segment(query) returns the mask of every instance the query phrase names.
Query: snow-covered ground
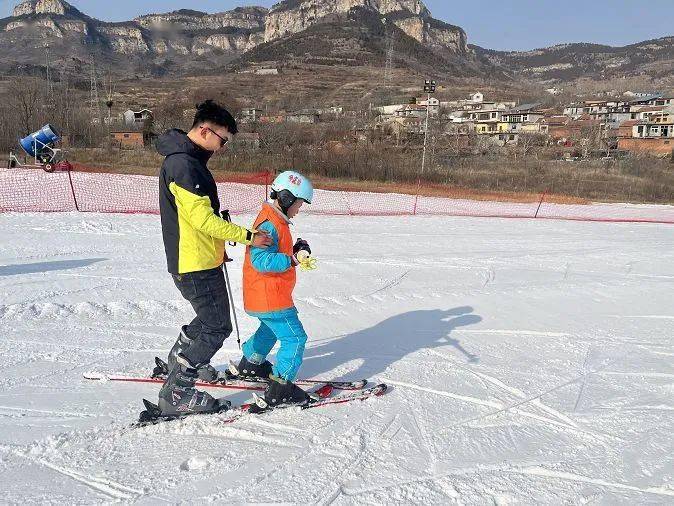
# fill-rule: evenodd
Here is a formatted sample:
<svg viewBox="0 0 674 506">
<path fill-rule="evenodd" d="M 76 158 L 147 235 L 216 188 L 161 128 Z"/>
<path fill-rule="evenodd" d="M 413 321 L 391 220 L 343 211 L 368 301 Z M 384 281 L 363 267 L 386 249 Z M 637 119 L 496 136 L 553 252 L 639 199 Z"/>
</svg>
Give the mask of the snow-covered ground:
<svg viewBox="0 0 674 506">
<path fill-rule="evenodd" d="M 165 355 L 176 337 L 178 326 L 193 317 L 165 270 L 158 217 L 85 214 L 3 214 L 0 225 L 0 502 L 14 504 L 170 503 L 467 504 L 672 504 L 674 500 L 674 226 L 438 217 L 362 218 L 303 216 L 297 220 L 296 231 L 310 241 L 320 263 L 319 271 L 300 273 L 296 301 L 311 338 L 301 373 L 303 377 L 372 378 L 393 386 L 386 396 L 365 402 L 306 411 L 286 410 L 221 425 L 218 416 L 204 416 L 137 429 L 129 429 L 142 407 L 141 398 L 156 399 L 157 385 L 87 382 L 81 378 L 86 371 L 147 373 L 156 354 Z M 233 336 L 213 362 L 222 367 L 240 356 Z M 230 267 L 239 306 L 242 247 L 236 247 Z M 239 312 L 244 338 L 254 329 L 254 321 Z M 218 391 L 236 402 L 247 400 L 249 394 Z M 237 218 L 249 224 L 251 215 Z"/>
</svg>

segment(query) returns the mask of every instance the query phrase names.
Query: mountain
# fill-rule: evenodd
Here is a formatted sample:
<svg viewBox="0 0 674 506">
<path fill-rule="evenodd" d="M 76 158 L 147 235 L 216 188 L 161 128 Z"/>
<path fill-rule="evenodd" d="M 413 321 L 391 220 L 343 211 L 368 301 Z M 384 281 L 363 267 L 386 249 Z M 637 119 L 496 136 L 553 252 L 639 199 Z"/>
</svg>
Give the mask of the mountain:
<svg viewBox="0 0 674 506">
<path fill-rule="evenodd" d="M 467 33 L 461 28 L 435 19 L 421 0 L 283 0 L 269 9 L 262 7 L 241 7 L 230 11 L 212 14 L 186 9 L 167 13 L 147 14 L 125 22 L 110 23 L 91 18 L 63 0 L 25 0 L 16 5 L 12 16 L 0 20 L 0 73 L 44 72 L 47 45 L 52 64 L 78 72 L 83 71 L 92 57 L 123 74 L 159 76 L 165 74 L 209 74 L 230 65 L 241 68 L 254 64 L 282 66 L 294 63 L 320 63 L 358 66 L 367 65 L 384 66 L 392 44 L 393 65 L 429 75 L 441 73 L 455 77 L 487 77 L 497 81 L 517 79 L 546 83 L 571 82 L 582 78 L 603 79 L 642 76 L 657 80 L 674 77 L 674 36 L 621 47 L 582 43 L 562 45 L 522 52 L 496 51 L 467 44 Z"/>
<path fill-rule="evenodd" d="M 656 79 L 674 76 L 674 37 L 665 37 L 620 47 L 585 43 L 565 44 L 523 52 L 511 52 L 490 50 L 475 46 L 469 46 L 477 55 L 490 63 L 519 77 L 542 82 L 567 82 L 581 78 L 602 79 L 638 76 L 646 76 Z"/>
<path fill-rule="evenodd" d="M 245 7 L 214 14 L 186 9 L 168 13 L 144 15 L 126 22 L 110 23 L 91 18 L 63 0 L 26 0 L 16 6 L 12 16 L 0 20 L 0 70 L 17 72 L 44 65 L 46 45 L 53 60 L 82 63 L 96 56 L 115 68 L 128 68 L 137 73 L 175 73 L 207 72 L 233 61 L 240 65 L 265 60 L 275 54 L 274 63 L 283 64 L 285 54 L 292 54 L 294 60 L 319 61 L 333 54 L 332 62 L 366 64 L 384 61 L 388 37 L 397 45 L 395 63 L 412 67 L 447 68 L 464 75 L 479 73 L 480 63 L 467 45 L 467 34 L 460 28 L 435 19 L 420 0 L 285 0 L 268 9 L 261 7 Z M 318 42 L 314 47 L 308 40 Z"/>
<path fill-rule="evenodd" d="M 237 9 L 225 13 L 213 14 L 184 10 L 166 14 L 142 16 L 134 20 L 117 23 L 108 23 L 89 17 L 63 0 L 28 0 L 17 5 L 11 17 L 0 20 L 0 69 L 17 72 L 45 65 L 45 46 L 49 46 L 52 62 L 76 66 L 90 60 L 93 54 L 98 60 L 119 70 L 126 69 L 142 73 L 161 73 L 172 70 L 190 72 L 208 66 L 223 64 L 264 40 L 264 19 L 268 9 L 254 7 Z"/>
<path fill-rule="evenodd" d="M 465 33 L 447 25 L 446 31 L 456 34 L 456 39 L 430 42 L 422 37 L 423 43 L 399 26 L 390 15 L 386 16 L 363 7 L 354 7 L 345 12 L 332 14 L 323 18 L 320 23 L 311 24 L 305 28 L 285 32 L 271 31 L 279 35 L 243 54 L 234 62 L 243 64 L 258 63 L 272 64 L 280 62 L 284 64 L 303 63 L 361 66 L 367 65 L 384 66 L 387 58 L 389 40 L 393 46 L 392 61 L 395 66 L 411 69 L 421 72 L 450 73 L 454 76 L 466 77 L 484 75 L 491 70 L 479 62 L 465 44 Z"/>
</svg>

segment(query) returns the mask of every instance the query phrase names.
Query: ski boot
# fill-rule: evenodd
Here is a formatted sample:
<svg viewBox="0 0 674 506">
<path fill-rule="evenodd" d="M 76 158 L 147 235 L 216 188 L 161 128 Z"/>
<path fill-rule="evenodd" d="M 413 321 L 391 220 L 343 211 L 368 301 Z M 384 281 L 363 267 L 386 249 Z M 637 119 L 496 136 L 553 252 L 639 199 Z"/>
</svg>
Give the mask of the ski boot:
<svg viewBox="0 0 674 506">
<path fill-rule="evenodd" d="M 278 377 L 273 374 L 269 376 L 269 383 L 264 393 L 264 398 L 257 398 L 256 405 L 263 410 L 272 409 L 279 406 L 297 405 L 299 406 L 306 405 L 318 399 L 317 395 L 308 393 L 293 383 Z"/>
<path fill-rule="evenodd" d="M 261 364 L 256 364 L 251 362 L 244 356 L 236 367 L 233 363 L 230 366 L 229 371 L 231 374 L 239 379 L 260 381 L 269 382 L 269 377 L 272 373 L 272 364 L 266 360 Z"/>
<path fill-rule="evenodd" d="M 192 414 L 204 414 L 217 413 L 229 409 L 230 405 L 228 401 L 213 398 L 210 394 L 196 390 L 194 387 L 198 377 L 199 366 L 192 365 L 183 355 L 177 354 L 175 365 L 170 371 L 166 381 L 159 393 L 159 402 L 160 418 L 168 418 L 179 417 Z"/>
<path fill-rule="evenodd" d="M 183 326 L 179 336 L 169 353 L 167 363 L 169 372 L 175 367 L 176 361 L 176 357 L 180 354 L 185 352 L 194 341 L 193 339 L 186 335 L 186 326 Z M 226 377 L 208 363 L 199 366 L 198 371 L 198 377 L 200 381 L 213 383 L 226 381 Z M 163 371 L 157 371 L 156 367 L 153 374 L 159 374 Z"/>
</svg>

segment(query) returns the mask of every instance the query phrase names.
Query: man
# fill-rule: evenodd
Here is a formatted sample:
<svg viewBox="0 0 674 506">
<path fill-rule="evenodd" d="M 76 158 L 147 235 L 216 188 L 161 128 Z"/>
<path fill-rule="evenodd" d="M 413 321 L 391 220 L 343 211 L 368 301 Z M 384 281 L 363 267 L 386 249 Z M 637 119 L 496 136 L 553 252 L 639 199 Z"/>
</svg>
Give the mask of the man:
<svg viewBox="0 0 674 506">
<path fill-rule="evenodd" d="M 192 128 L 188 133 L 175 129 L 167 132 L 158 139 L 157 146 L 158 152 L 165 157 L 160 174 L 160 209 L 163 237 L 169 271 L 182 296 L 191 303 L 197 315 L 190 324 L 183 326 L 179 336 L 169 355 L 169 371 L 167 379 L 159 394 L 159 406 L 163 416 L 218 412 L 225 407 L 207 393 L 194 389 L 197 378 L 214 382 L 219 375 L 209 362 L 232 331 L 227 290 L 222 267 L 225 255 L 225 241 L 232 241 L 265 249 L 272 241 L 267 232 L 245 229 L 219 217 L 220 207 L 215 181 L 206 164 L 215 151 L 222 150 L 238 131 L 236 122 L 227 110 L 209 99 L 198 106 Z"/>
</svg>

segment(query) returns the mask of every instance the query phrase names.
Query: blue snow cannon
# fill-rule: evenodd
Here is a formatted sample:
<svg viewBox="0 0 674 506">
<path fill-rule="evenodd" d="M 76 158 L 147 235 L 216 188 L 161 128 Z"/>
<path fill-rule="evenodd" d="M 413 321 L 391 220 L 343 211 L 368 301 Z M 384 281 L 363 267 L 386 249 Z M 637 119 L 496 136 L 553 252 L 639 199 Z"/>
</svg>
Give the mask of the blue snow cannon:
<svg viewBox="0 0 674 506">
<path fill-rule="evenodd" d="M 50 159 L 53 158 L 54 146 L 60 139 L 60 137 L 53 126 L 48 124 L 38 131 L 33 133 L 22 139 L 20 139 L 20 144 L 22 148 L 28 155 L 37 159 L 41 159 L 45 156 Z"/>
</svg>

